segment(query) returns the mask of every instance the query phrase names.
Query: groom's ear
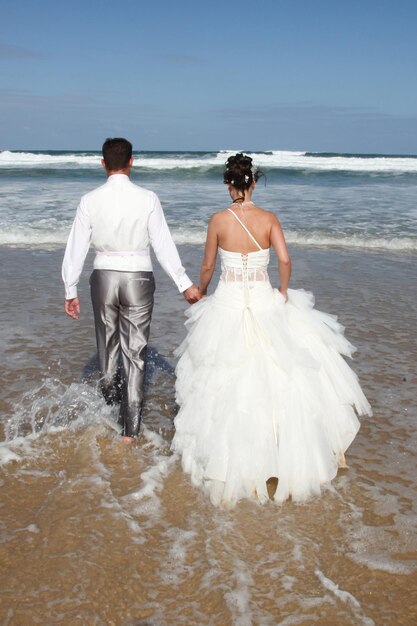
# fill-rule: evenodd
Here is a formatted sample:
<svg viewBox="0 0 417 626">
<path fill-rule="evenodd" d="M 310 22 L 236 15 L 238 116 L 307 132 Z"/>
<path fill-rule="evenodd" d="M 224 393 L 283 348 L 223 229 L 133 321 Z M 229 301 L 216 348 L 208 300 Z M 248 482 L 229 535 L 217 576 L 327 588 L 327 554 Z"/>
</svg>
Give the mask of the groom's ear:
<svg viewBox="0 0 417 626">
<path fill-rule="evenodd" d="M 106 164 L 104 159 L 101 159 L 101 163 L 103 168 L 104 168 L 105 171 L 107 171 L 107 169 Z"/>
</svg>

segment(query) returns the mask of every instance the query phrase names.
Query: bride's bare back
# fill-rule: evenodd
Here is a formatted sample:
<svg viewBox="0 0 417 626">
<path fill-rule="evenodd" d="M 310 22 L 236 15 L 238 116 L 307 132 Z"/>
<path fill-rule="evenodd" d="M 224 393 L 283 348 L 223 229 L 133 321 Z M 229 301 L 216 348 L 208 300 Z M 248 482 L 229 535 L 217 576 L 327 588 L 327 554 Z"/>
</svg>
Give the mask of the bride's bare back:
<svg viewBox="0 0 417 626">
<path fill-rule="evenodd" d="M 238 222 L 227 208 L 213 216 L 215 223 L 217 235 L 218 246 L 226 250 L 237 252 L 244 254 L 255 251 L 258 249 L 255 243 Z M 273 214 L 251 203 L 245 203 L 243 204 L 232 204 L 231 209 L 242 222 L 263 249 L 269 249 L 271 242 L 271 233 L 275 219 Z"/>
<path fill-rule="evenodd" d="M 202 264 L 200 278 L 200 289 L 205 293 L 214 271 L 218 248 L 243 254 L 247 254 L 258 250 L 256 244 L 231 212 L 227 209 L 214 214 L 211 219 L 208 228 L 204 259 Z M 279 271 L 282 289 L 286 293 L 290 276 L 290 259 L 286 245 L 284 235 L 280 223 L 274 214 L 259 207 L 250 202 L 234 203 L 231 208 L 243 223 L 263 249 L 269 249 L 272 244 L 279 261 Z"/>
</svg>

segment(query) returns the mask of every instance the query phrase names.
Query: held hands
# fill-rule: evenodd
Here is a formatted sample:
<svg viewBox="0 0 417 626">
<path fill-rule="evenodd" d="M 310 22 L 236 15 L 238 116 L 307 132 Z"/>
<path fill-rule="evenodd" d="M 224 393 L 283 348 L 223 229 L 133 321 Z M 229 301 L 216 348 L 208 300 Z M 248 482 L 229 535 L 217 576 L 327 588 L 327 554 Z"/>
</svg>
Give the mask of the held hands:
<svg viewBox="0 0 417 626">
<path fill-rule="evenodd" d="M 193 284 L 187 289 L 183 292 L 183 295 L 189 304 L 193 304 L 200 300 L 202 296 L 202 294 L 198 286 L 197 286 Z"/>
<path fill-rule="evenodd" d="M 285 302 L 289 301 L 288 300 L 288 295 L 287 290 L 280 287 L 278 290 L 285 299 Z"/>
<path fill-rule="evenodd" d="M 78 297 L 77 298 L 67 299 L 65 301 L 64 308 L 66 313 L 73 319 L 78 320 L 80 312 L 80 301 Z"/>
</svg>

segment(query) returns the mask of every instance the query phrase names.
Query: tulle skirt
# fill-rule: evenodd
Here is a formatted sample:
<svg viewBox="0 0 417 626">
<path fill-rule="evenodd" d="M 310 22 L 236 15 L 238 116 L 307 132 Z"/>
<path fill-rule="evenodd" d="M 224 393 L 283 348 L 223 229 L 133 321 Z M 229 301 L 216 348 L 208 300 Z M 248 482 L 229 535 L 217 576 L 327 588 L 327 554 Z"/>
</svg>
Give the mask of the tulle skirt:
<svg viewBox="0 0 417 626">
<path fill-rule="evenodd" d="M 183 469 L 190 474 L 193 484 L 206 487 L 214 505 L 232 505 L 242 498 L 255 498 L 264 503 L 271 495 L 266 485 L 270 478 L 279 479 L 272 499 L 281 502 L 288 498 L 301 501 L 320 493 L 320 486 L 335 477 L 338 467 L 344 465 L 344 454 L 359 429 L 358 415 L 371 413 L 370 406 L 361 389 L 356 376 L 343 357 L 350 357 L 355 349 L 343 336 L 344 330 L 335 317 L 315 310 L 313 294 L 300 290 L 289 290 L 288 303 L 268 282 L 254 282 L 247 291 L 241 283 L 220 282 L 214 294 L 201 300 L 187 310 L 187 336 L 176 352 L 180 357 L 176 370 L 176 400 L 180 407 L 175 423 L 176 430 L 172 447 L 181 457 Z"/>
</svg>

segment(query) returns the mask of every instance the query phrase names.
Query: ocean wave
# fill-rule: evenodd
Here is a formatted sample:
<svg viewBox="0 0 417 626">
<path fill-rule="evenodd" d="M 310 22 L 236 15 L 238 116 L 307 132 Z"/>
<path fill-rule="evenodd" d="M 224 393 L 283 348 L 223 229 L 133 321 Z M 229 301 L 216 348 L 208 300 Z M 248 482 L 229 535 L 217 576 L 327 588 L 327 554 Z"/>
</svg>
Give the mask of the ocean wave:
<svg viewBox="0 0 417 626">
<path fill-rule="evenodd" d="M 247 152 L 254 160 L 258 167 L 270 170 L 326 172 L 388 173 L 396 174 L 407 173 L 417 174 L 417 157 L 373 155 L 345 155 L 312 153 L 276 150 L 268 152 Z M 92 153 L 69 153 L 24 152 L 2 151 L 0 155 L 0 169 L 22 168 L 75 169 L 100 169 L 101 155 Z M 134 168 L 157 171 L 190 170 L 208 171 L 214 168 L 221 168 L 228 157 L 234 154 L 236 150 L 223 150 L 218 152 L 196 153 L 135 153 Z"/>
<path fill-rule="evenodd" d="M 352 249 L 375 250 L 384 250 L 394 252 L 417 252 L 417 238 L 413 237 L 395 236 L 391 237 L 383 236 L 371 236 L 360 234 L 327 233 L 314 231 L 308 232 L 302 232 L 291 230 L 287 230 L 285 234 L 287 243 L 295 245 L 318 247 L 330 247 Z"/>
<path fill-rule="evenodd" d="M 76 153 L 61 153 L 57 154 L 47 153 L 15 152 L 9 151 L 0 152 L 0 168 L 35 168 L 42 167 L 51 168 L 55 167 L 59 168 L 66 167 L 85 167 L 89 168 L 94 167 L 101 167 L 101 159 L 100 155 L 85 153 L 78 154 Z"/>
<path fill-rule="evenodd" d="M 304 153 L 301 157 L 299 154 L 288 154 L 284 157 L 281 157 L 280 153 L 273 153 L 271 161 L 276 161 L 282 163 L 282 166 L 288 169 L 296 169 L 320 171 L 338 171 L 372 173 L 417 173 L 417 158 L 411 157 L 390 157 L 380 156 L 376 157 L 358 156 L 322 156 L 318 154 L 314 156 L 308 155 Z M 265 156 L 265 163 L 262 159 L 256 161 L 260 166 L 268 164 Z"/>
<path fill-rule="evenodd" d="M 370 236 L 359 233 L 355 234 L 348 234 L 320 231 L 303 231 L 288 229 L 285 234 L 288 244 L 300 246 L 371 250 L 383 250 L 392 252 L 407 253 L 417 252 L 417 237 L 403 236 Z M 46 227 L 42 228 L 28 226 L 3 228 L 0 234 L 0 246 L 21 248 L 56 249 L 65 246 L 71 224 L 61 226 L 53 229 Z M 173 226 L 171 230 L 175 243 L 179 245 L 204 245 L 207 230 L 201 228 L 180 228 Z"/>
<path fill-rule="evenodd" d="M 52 229 L 46 226 L 43 228 L 26 226 L 14 227 L 3 227 L 0 232 L 0 246 L 29 248 L 52 249 L 61 247 L 65 245 L 70 231 L 70 226 L 63 225 L 60 227 Z"/>
</svg>

